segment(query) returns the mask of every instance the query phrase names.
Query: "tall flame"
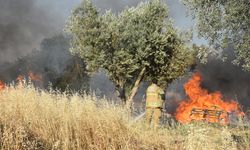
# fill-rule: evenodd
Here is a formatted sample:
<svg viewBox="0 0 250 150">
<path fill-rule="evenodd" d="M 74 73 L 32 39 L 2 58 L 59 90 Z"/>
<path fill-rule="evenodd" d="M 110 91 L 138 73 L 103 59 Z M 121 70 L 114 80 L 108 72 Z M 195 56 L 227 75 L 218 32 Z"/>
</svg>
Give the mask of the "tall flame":
<svg viewBox="0 0 250 150">
<path fill-rule="evenodd" d="M 186 101 L 182 101 L 177 109 L 176 114 L 176 118 L 179 122 L 183 123 L 187 123 L 192 121 L 195 120 L 202 120 L 206 119 L 204 115 L 211 113 L 215 115 L 216 116 L 217 114 L 223 119 L 225 124 L 229 123 L 228 113 L 230 113 L 234 112 L 239 115 L 243 115 L 243 114 L 240 110 L 240 108 L 236 101 L 231 100 L 226 102 L 222 100 L 222 94 L 218 91 L 217 91 L 213 93 L 207 93 L 209 92 L 205 89 L 201 89 L 200 84 L 202 79 L 200 74 L 196 72 L 193 76 L 184 86 L 185 91 L 187 95 L 190 98 Z M 212 122 L 219 122 L 217 117 L 212 117 L 207 121 Z M 192 115 L 193 110 L 197 112 Z M 207 112 L 205 113 L 199 113 L 201 112 Z"/>
</svg>

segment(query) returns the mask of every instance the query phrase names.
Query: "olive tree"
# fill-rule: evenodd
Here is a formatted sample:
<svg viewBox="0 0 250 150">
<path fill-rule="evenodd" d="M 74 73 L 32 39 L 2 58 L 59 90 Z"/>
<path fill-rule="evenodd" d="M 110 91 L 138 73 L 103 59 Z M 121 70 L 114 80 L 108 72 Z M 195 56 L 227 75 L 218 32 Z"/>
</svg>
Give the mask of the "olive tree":
<svg viewBox="0 0 250 150">
<path fill-rule="evenodd" d="M 250 0 L 182 0 L 186 6 L 190 9 L 194 17 L 197 21 L 197 27 L 200 37 L 203 37 L 208 40 L 211 47 L 216 50 L 221 50 L 229 47 L 233 47 L 236 58 L 233 60 L 233 64 L 242 65 L 244 70 L 250 70 Z"/>
<path fill-rule="evenodd" d="M 109 78 L 114 84 L 119 94 L 120 98 L 129 105 L 130 105 L 133 98 L 136 93 L 141 81 L 149 81 L 154 78 L 157 79 L 162 86 L 166 86 L 171 81 L 183 75 L 193 61 L 193 52 L 177 32 L 169 19 L 166 4 L 158 0 L 152 0 L 148 2 L 141 3 L 136 7 L 128 8 L 117 14 L 113 14 L 110 10 L 103 14 L 98 11 L 89 0 L 85 0 L 78 8 L 74 10 L 68 23 L 67 24 L 67 30 L 72 36 L 72 45 L 71 52 L 83 58 L 87 65 L 89 71 L 96 71 L 103 68 L 106 72 Z"/>
</svg>

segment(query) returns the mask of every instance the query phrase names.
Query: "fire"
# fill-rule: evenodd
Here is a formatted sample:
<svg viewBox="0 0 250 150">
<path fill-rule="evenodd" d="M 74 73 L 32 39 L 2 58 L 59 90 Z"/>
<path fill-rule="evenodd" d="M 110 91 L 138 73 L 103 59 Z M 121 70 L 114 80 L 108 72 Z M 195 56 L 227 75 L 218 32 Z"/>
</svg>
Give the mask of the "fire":
<svg viewBox="0 0 250 150">
<path fill-rule="evenodd" d="M 25 79 L 24 81 L 25 77 L 23 75 L 19 75 L 16 79 L 18 87 L 20 88 L 23 87 L 24 83 L 25 85 Z"/>
<path fill-rule="evenodd" d="M 5 87 L 5 83 L 4 82 L 0 80 L 0 91 L 4 89 Z"/>
<path fill-rule="evenodd" d="M 20 83 L 24 81 L 24 76 L 23 75 L 19 75 L 16 79 L 16 81 Z"/>
<path fill-rule="evenodd" d="M 187 123 L 193 121 L 198 121 L 202 120 L 210 122 L 218 122 L 224 124 L 228 124 L 229 122 L 229 113 L 235 113 L 238 115 L 243 115 L 237 102 L 232 100 L 227 102 L 223 101 L 222 98 L 222 94 L 218 91 L 217 91 L 213 93 L 207 93 L 209 92 L 205 89 L 201 89 L 200 84 L 202 79 L 200 74 L 196 72 L 193 76 L 184 86 L 185 91 L 189 98 L 187 101 L 185 101 L 181 102 L 176 112 L 176 118 L 179 122 L 183 123 Z"/>
<path fill-rule="evenodd" d="M 28 75 L 31 81 L 42 81 L 42 75 L 38 74 L 34 74 L 31 70 L 30 72 L 29 70 Z M 25 76 L 23 75 L 18 75 L 18 77 L 16 79 L 17 85 L 21 87 L 25 84 Z M 5 88 L 5 84 L 4 82 L 0 80 L 0 91 L 4 89 Z"/>
<path fill-rule="evenodd" d="M 33 81 L 41 81 L 42 80 L 42 76 L 39 74 L 35 74 L 31 71 L 29 71 L 28 76 L 29 74 L 29 78 Z"/>
</svg>

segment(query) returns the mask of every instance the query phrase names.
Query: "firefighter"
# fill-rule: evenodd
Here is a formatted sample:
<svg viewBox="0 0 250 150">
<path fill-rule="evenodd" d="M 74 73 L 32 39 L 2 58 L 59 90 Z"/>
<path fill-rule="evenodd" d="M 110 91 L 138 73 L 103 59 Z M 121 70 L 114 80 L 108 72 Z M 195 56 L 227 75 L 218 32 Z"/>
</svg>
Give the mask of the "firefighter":
<svg viewBox="0 0 250 150">
<path fill-rule="evenodd" d="M 146 95 L 146 122 L 148 127 L 152 126 L 151 125 L 151 121 L 153 124 L 153 128 L 156 129 L 158 128 L 159 123 L 163 106 L 165 99 L 165 94 L 162 88 L 160 88 L 157 84 L 157 80 L 153 80 L 151 85 L 147 88 Z"/>
</svg>

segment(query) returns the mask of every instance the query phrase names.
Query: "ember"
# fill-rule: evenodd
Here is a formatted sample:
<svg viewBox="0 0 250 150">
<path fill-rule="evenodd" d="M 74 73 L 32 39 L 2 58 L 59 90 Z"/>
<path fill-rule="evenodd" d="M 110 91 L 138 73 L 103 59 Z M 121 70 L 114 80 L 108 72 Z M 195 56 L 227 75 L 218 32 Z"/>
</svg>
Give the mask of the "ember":
<svg viewBox="0 0 250 150">
<path fill-rule="evenodd" d="M 193 76 L 184 86 L 185 91 L 189 98 L 187 101 L 185 101 L 181 102 L 176 112 L 176 118 L 179 122 L 184 123 L 188 123 L 192 121 L 203 121 L 220 123 L 224 124 L 228 124 L 229 122 L 229 113 L 235 113 L 239 116 L 243 115 L 243 112 L 240 111 L 240 108 L 237 102 L 232 100 L 227 102 L 223 101 L 222 98 L 222 94 L 218 91 L 217 91 L 213 93 L 207 93 L 209 92 L 205 89 L 201 89 L 200 84 L 202 79 L 200 74 L 196 72 Z"/>
<path fill-rule="evenodd" d="M 5 87 L 5 83 L 4 82 L 0 80 L 0 90 L 3 90 Z"/>
<path fill-rule="evenodd" d="M 24 76 L 23 75 L 19 75 L 16 79 L 17 82 L 22 82 L 24 80 Z"/>
<path fill-rule="evenodd" d="M 39 74 L 35 74 L 31 71 L 29 71 L 28 76 L 29 74 L 29 78 L 33 81 L 41 81 L 42 80 L 42 76 Z"/>
</svg>

